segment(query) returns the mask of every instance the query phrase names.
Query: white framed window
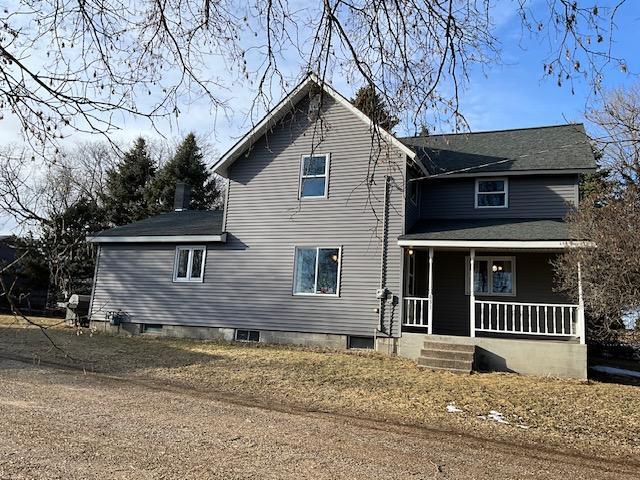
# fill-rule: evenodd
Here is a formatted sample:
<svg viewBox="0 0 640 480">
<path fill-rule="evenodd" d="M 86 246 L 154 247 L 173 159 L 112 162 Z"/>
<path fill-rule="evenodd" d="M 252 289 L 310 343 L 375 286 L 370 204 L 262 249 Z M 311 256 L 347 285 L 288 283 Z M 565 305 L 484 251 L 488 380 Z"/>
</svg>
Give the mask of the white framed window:
<svg viewBox="0 0 640 480">
<path fill-rule="evenodd" d="M 305 155 L 301 156 L 299 190 L 299 199 L 320 198 L 327 198 L 328 192 L 328 186 L 330 154 L 314 154 L 312 155 Z"/>
<path fill-rule="evenodd" d="M 476 179 L 475 184 L 475 208 L 508 208 L 508 178 L 492 178 L 490 179 Z"/>
<path fill-rule="evenodd" d="M 497 256 L 485 257 L 475 257 L 474 270 L 474 294 L 482 296 L 516 296 L 516 266 L 515 257 L 509 256 Z M 465 262 L 465 291 L 466 295 L 470 295 L 469 286 L 470 267 L 469 267 L 470 257 L 466 257 Z"/>
<path fill-rule="evenodd" d="M 205 261 L 206 259 L 206 246 L 177 246 L 175 255 L 173 279 L 174 282 L 203 282 Z"/>
<path fill-rule="evenodd" d="M 339 287 L 341 267 L 341 247 L 296 247 L 294 261 L 293 295 L 302 295 L 339 296 Z"/>
</svg>

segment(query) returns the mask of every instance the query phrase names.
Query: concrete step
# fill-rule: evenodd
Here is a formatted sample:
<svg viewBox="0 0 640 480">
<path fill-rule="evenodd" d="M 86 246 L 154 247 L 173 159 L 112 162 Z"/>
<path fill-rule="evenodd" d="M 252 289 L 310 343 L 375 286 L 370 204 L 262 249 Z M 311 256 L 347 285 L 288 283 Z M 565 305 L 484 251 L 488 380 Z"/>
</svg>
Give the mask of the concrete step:
<svg viewBox="0 0 640 480">
<path fill-rule="evenodd" d="M 469 374 L 471 373 L 471 369 L 465 369 L 447 368 L 430 366 L 422 365 L 418 364 L 418 368 L 435 371 L 444 371 L 461 374 Z"/>
<path fill-rule="evenodd" d="M 436 349 L 421 349 L 421 356 L 424 357 L 457 360 L 473 362 L 474 358 L 474 352 L 458 351 L 454 350 Z M 440 348 L 448 348 L 448 346 L 444 346 Z"/>
<path fill-rule="evenodd" d="M 475 352 L 475 345 L 452 343 L 435 341 L 433 340 L 425 340 L 423 344 L 424 350 L 440 350 L 453 351 L 473 353 Z"/>
<path fill-rule="evenodd" d="M 471 371 L 473 365 L 473 361 L 463 360 L 449 359 L 429 357 L 422 356 L 418 358 L 418 365 L 427 367 L 432 368 L 454 369 L 459 370 Z"/>
</svg>

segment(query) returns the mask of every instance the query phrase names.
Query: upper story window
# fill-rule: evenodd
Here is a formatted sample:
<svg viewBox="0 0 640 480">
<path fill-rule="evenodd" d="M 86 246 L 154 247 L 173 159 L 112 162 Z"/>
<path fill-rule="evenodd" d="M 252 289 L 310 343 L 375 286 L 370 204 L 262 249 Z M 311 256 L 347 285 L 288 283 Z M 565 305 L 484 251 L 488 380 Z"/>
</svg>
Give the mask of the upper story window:
<svg viewBox="0 0 640 480">
<path fill-rule="evenodd" d="M 475 188 L 475 208 L 504 208 L 508 207 L 508 179 L 504 178 L 498 179 L 476 179 Z"/>
<path fill-rule="evenodd" d="M 294 295 L 327 295 L 338 296 L 339 290 L 340 265 L 341 261 L 341 247 L 296 247 L 295 253 L 294 276 L 294 280 L 293 291 Z"/>
<path fill-rule="evenodd" d="M 204 246 L 180 246 L 176 248 L 173 282 L 203 282 L 206 249 Z"/>
<path fill-rule="evenodd" d="M 326 198 L 328 193 L 329 159 L 329 154 L 316 154 L 312 155 L 303 155 L 301 161 L 299 195 L 299 199 L 308 198 Z"/>
</svg>

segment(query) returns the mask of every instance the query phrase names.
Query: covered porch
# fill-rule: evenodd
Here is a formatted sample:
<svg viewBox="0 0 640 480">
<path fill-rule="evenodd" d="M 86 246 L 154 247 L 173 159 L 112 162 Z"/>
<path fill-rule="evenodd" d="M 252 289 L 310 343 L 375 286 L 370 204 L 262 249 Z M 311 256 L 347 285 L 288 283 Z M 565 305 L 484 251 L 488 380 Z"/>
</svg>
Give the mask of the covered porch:
<svg viewBox="0 0 640 480">
<path fill-rule="evenodd" d="M 475 338 L 479 337 L 520 340 L 551 340 L 585 344 L 585 323 L 580 279 L 578 279 L 577 303 L 554 290 L 554 276 L 552 262 L 569 244 L 564 223 L 559 220 L 512 221 L 505 222 L 459 222 L 455 225 L 429 222 L 429 230 L 402 237 L 399 241 L 404 253 L 404 274 L 402 308 L 402 333 L 450 336 Z"/>
</svg>

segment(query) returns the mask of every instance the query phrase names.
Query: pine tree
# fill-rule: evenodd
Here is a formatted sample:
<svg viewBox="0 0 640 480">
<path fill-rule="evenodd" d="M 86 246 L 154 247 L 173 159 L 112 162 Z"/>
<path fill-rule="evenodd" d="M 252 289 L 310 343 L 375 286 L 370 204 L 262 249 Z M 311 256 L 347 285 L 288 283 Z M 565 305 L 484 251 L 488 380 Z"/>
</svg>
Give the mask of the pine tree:
<svg viewBox="0 0 640 480">
<path fill-rule="evenodd" d="M 130 151 L 126 153 L 117 166 L 107 172 L 106 187 L 106 193 L 103 199 L 107 220 L 114 225 L 122 225 L 143 219 L 152 214 L 152 207 L 147 200 L 146 191 L 155 174 L 156 170 L 154 163 L 148 154 L 146 142 L 143 138 L 138 138 Z"/>
<path fill-rule="evenodd" d="M 356 93 L 355 98 L 351 100 L 353 105 L 365 114 L 379 126 L 387 131 L 391 132 L 399 122 L 399 119 L 391 114 L 385 102 L 372 86 L 368 85 L 360 88 Z"/>
<path fill-rule="evenodd" d="M 178 147 L 173 157 L 167 163 L 162 166 L 147 193 L 150 203 L 155 201 L 155 210 L 162 212 L 172 211 L 173 207 L 174 193 L 177 182 L 185 182 L 191 186 L 191 203 L 189 208 L 195 210 L 205 210 L 213 208 L 219 200 L 221 193 L 212 174 L 204 161 L 202 152 L 198 145 L 194 134 L 190 133 Z"/>
</svg>

